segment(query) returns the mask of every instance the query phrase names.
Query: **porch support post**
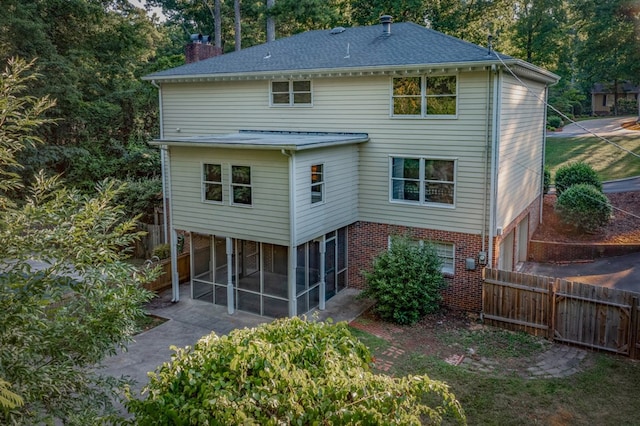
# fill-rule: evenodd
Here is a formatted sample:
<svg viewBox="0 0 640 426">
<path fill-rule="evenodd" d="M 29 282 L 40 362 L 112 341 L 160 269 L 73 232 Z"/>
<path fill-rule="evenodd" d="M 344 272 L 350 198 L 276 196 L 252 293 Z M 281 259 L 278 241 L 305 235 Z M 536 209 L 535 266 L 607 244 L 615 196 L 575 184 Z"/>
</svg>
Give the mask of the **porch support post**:
<svg viewBox="0 0 640 426">
<path fill-rule="evenodd" d="M 178 239 L 176 230 L 172 228 L 171 235 L 170 253 L 171 259 L 171 269 L 172 291 L 173 299 L 172 297 L 172 302 L 179 302 L 179 277 L 177 261 L 177 243 Z"/>
<path fill-rule="evenodd" d="M 297 258 L 296 247 L 291 244 L 288 248 L 288 279 L 289 317 L 293 317 L 297 315 L 297 305 L 296 282 L 297 276 L 296 272 L 297 268 Z"/>
<path fill-rule="evenodd" d="M 234 267 L 233 262 L 233 239 L 229 237 L 226 237 L 226 244 L 227 266 L 227 310 L 229 315 L 233 314 L 235 310 L 234 297 L 233 272 Z"/>
<path fill-rule="evenodd" d="M 320 273 L 319 296 L 319 310 L 325 310 L 326 296 L 326 284 L 325 280 L 326 274 L 326 264 L 325 266 L 326 260 L 325 256 L 326 250 L 326 236 L 322 236 L 320 243 Z"/>
</svg>

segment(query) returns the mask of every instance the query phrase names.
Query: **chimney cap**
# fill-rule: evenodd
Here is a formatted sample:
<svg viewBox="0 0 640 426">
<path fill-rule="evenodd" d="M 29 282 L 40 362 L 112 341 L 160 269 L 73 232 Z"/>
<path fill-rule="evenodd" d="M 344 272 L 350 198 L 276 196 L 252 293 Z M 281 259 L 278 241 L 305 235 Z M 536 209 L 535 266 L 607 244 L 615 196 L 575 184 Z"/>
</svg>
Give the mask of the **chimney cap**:
<svg viewBox="0 0 640 426">
<path fill-rule="evenodd" d="M 380 18 L 380 22 L 383 24 L 388 24 L 392 23 L 393 17 L 390 15 L 382 15 Z"/>
</svg>

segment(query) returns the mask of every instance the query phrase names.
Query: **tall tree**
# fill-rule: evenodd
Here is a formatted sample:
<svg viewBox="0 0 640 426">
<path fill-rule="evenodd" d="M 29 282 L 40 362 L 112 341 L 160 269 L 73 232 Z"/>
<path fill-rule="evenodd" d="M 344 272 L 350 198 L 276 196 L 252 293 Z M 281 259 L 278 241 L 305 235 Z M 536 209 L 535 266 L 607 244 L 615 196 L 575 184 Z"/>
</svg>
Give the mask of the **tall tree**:
<svg viewBox="0 0 640 426">
<path fill-rule="evenodd" d="M 276 33 L 275 18 L 273 14 L 273 9 L 275 5 L 275 0 L 266 0 L 267 13 L 266 24 L 266 42 L 274 41 L 276 37 Z"/>
<path fill-rule="evenodd" d="M 580 36 L 576 54 L 576 61 L 580 70 L 579 77 L 586 87 L 590 87 L 596 82 L 608 83 L 616 87 L 618 82 L 628 80 L 636 84 L 640 83 L 640 5 L 637 1 L 623 0 L 613 0 L 605 2 L 594 0 L 578 0 L 572 3 L 574 12 L 579 19 L 578 31 Z"/>
<path fill-rule="evenodd" d="M 234 0 L 234 28 L 235 50 L 237 51 L 241 50 L 241 43 L 242 37 L 241 30 L 242 26 L 241 17 L 241 0 Z"/>
<path fill-rule="evenodd" d="M 0 411 L 0 424 L 55 424 L 83 425 L 116 420 L 118 416 L 113 406 L 116 391 L 123 391 L 126 381 L 100 375 L 95 369 L 102 359 L 130 339 L 135 329 L 135 320 L 143 315 L 141 304 L 151 297 L 140 285 L 154 276 L 127 263 L 123 247 L 129 247 L 140 235 L 135 230 L 135 220 L 123 218 L 122 208 L 111 204 L 120 188 L 108 182 L 98 185 L 95 198 L 60 186 L 59 178 L 47 178 L 40 173 L 22 207 L 3 206 L 0 210 L 0 322 L 0 394 L 6 383 L 12 383 L 11 391 L 20 396 L 25 404 Z M 0 82 L 5 89 L 0 95 L 0 104 L 10 105 L 13 112 L 0 125 L 0 144 L 4 152 L 0 160 L 0 171 L 5 172 L 16 163 L 14 155 L 26 143 L 31 143 L 30 136 L 38 125 L 43 124 L 42 113 L 53 104 L 45 98 L 37 99 L 22 95 L 32 85 L 32 78 L 26 74 L 30 65 L 20 59 L 10 63 Z"/>
</svg>

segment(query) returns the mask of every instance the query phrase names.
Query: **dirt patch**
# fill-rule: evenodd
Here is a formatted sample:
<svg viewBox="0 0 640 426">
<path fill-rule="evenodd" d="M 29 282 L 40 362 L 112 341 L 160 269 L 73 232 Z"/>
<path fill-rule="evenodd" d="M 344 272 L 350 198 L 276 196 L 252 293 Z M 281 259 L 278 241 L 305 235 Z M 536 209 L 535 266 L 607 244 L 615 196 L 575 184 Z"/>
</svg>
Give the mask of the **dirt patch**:
<svg viewBox="0 0 640 426">
<path fill-rule="evenodd" d="M 549 342 L 529 337 L 520 338 L 522 335 L 482 324 L 477 315 L 445 310 L 439 313 L 425 316 L 422 320 L 411 326 L 400 326 L 381 320 L 371 309 L 352 322 L 350 326 L 381 338 L 390 344 L 388 348 L 373 350 L 376 357 L 376 368 L 383 371 L 389 371 L 392 363 L 400 363 L 404 355 L 412 353 L 435 357 L 452 365 L 459 365 L 466 359 L 476 360 L 489 359 L 500 360 L 492 365 L 492 372 L 506 374 L 519 373 L 523 376 L 527 376 L 527 368 L 532 365 L 532 360 L 549 346 Z"/>
<path fill-rule="evenodd" d="M 551 194 L 545 195 L 543 206 L 543 222 L 533 235 L 532 239 L 536 240 L 553 242 L 574 243 L 625 244 L 640 243 L 640 219 L 636 216 L 640 216 L 640 192 L 628 192 L 624 193 L 605 194 L 614 208 L 613 218 L 609 223 L 593 234 L 578 233 L 570 226 L 563 223 L 555 212 L 554 208 L 557 197 Z"/>
</svg>

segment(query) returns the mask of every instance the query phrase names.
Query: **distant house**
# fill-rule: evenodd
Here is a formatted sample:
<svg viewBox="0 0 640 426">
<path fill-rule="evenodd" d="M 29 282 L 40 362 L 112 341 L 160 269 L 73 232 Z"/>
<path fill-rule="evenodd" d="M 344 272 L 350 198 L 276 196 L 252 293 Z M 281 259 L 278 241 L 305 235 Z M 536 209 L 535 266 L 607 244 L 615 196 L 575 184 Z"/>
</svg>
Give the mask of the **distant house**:
<svg viewBox="0 0 640 426">
<path fill-rule="evenodd" d="M 161 134 L 152 144 L 163 148 L 165 193 L 170 205 L 170 225 L 174 239 L 178 231 L 186 233 L 191 257 L 191 297 L 235 309 L 272 317 L 300 315 L 320 306 L 344 288 L 365 286 L 361 272 L 370 267 L 375 256 L 388 248 L 390 235 L 403 234 L 436 244 L 449 285 L 444 295 L 448 306 L 471 311 L 481 310 L 481 270 L 484 265 L 510 270 L 527 258 L 527 242 L 540 221 L 547 85 L 558 81 L 558 76 L 528 63 L 411 23 L 395 23 L 386 16 L 383 25 L 312 31 L 145 76 L 160 88 Z"/>
<path fill-rule="evenodd" d="M 638 96 L 640 92 L 640 87 L 629 82 L 618 82 L 614 91 L 614 84 L 597 83 L 593 85 L 591 92 L 592 115 L 610 115 L 614 113 L 614 107 L 616 103 L 616 100 L 623 99 L 634 101 L 637 109 Z"/>
</svg>

